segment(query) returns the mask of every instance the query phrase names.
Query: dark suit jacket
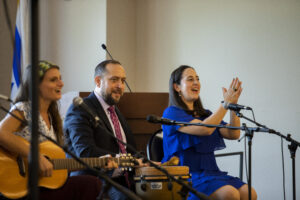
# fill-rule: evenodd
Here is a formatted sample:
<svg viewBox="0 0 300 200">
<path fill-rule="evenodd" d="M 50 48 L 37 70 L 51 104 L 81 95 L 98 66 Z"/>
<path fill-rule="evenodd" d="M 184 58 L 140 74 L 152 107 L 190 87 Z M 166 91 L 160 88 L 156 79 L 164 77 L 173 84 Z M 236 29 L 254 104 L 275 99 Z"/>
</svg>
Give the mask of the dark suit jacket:
<svg viewBox="0 0 300 200">
<path fill-rule="evenodd" d="M 88 113 L 81 107 L 76 107 L 72 104 L 68 110 L 64 122 L 64 126 L 65 142 L 71 152 L 75 153 L 79 157 L 98 157 L 110 153 L 110 154 L 114 153 L 119 154 L 119 147 L 116 141 L 109 133 L 113 134 L 113 130 L 103 108 L 94 93 L 93 91 L 88 97 L 84 98 L 84 103 L 91 109 L 99 116 L 101 122 L 99 126 L 95 126 L 95 121 L 92 116 Z M 116 112 L 125 134 L 127 143 L 131 145 L 135 148 L 135 142 L 131 131 L 125 119 L 122 115 L 116 106 Z M 79 172 L 72 172 L 72 175 L 87 174 L 96 175 L 88 171 L 81 171 Z M 127 148 L 127 152 L 132 153 L 128 147 Z"/>
</svg>

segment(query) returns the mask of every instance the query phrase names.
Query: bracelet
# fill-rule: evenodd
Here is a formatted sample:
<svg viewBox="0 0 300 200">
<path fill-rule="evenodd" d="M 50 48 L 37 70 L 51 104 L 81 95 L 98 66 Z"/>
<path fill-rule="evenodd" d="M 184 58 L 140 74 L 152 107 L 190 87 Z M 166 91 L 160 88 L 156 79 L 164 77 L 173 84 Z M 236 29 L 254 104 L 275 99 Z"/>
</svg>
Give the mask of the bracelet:
<svg viewBox="0 0 300 200">
<path fill-rule="evenodd" d="M 229 106 L 230 103 L 225 101 L 220 102 L 222 103 L 222 106 L 225 107 L 223 108 L 227 110 Z"/>
</svg>

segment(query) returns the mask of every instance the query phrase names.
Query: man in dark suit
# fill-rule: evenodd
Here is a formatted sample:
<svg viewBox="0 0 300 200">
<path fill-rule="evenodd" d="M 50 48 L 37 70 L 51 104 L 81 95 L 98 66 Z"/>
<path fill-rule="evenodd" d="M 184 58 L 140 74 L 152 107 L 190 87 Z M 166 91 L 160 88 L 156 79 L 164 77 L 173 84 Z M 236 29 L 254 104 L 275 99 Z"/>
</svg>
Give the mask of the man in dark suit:
<svg viewBox="0 0 300 200">
<path fill-rule="evenodd" d="M 124 118 L 116 106 L 124 92 L 126 75 L 124 69 L 118 61 L 112 60 L 107 60 L 100 63 L 95 69 L 94 79 L 96 86 L 94 91 L 86 98 L 84 98 L 84 103 L 98 115 L 101 120 L 100 126 L 96 126 L 94 120 L 90 114 L 86 112 L 83 108 L 72 105 L 69 107 L 64 123 L 64 131 L 67 145 L 69 149 L 79 157 L 97 157 L 104 156 L 108 154 L 132 153 L 130 149 L 122 144 L 117 142 L 110 134 L 135 147 L 135 142 L 129 127 Z M 118 168 L 109 172 L 109 174 L 124 186 L 131 185 L 128 181 L 128 177 L 123 174 Z M 108 192 L 111 199 L 125 199 L 124 195 L 112 187 Z M 84 171 L 72 172 L 71 175 L 88 174 L 96 175 L 86 170 L 82 170 Z"/>
</svg>

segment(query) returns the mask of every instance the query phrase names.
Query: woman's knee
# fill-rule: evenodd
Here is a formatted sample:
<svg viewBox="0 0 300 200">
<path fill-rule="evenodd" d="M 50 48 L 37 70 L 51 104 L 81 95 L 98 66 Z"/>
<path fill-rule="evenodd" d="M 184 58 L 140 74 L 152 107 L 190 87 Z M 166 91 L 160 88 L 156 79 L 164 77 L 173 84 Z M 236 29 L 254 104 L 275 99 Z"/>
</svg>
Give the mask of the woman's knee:
<svg viewBox="0 0 300 200">
<path fill-rule="evenodd" d="M 246 184 L 242 186 L 239 190 L 241 198 L 241 200 L 248 200 L 248 195 L 249 197 L 248 190 L 248 185 Z M 257 198 L 257 194 L 254 188 L 251 188 L 251 198 L 252 200 L 256 200 Z"/>
<path fill-rule="evenodd" d="M 235 188 L 229 185 L 225 185 L 227 186 L 224 186 L 215 191 L 210 197 L 215 200 L 240 200 L 240 195 L 239 191 Z"/>
</svg>

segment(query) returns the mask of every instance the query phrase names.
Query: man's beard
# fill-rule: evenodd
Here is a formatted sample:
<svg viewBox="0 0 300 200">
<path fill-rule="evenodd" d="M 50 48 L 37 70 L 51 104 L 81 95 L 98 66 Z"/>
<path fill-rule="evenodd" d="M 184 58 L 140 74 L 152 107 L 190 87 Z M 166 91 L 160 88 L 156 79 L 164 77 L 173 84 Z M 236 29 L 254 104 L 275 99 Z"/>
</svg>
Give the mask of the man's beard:
<svg viewBox="0 0 300 200">
<path fill-rule="evenodd" d="M 105 95 L 105 92 L 100 92 L 103 94 L 101 95 L 103 99 L 107 104 L 111 106 L 116 104 L 120 101 L 119 100 L 115 100 L 112 96 L 112 92 L 110 93 L 106 93 Z M 122 94 L 121 95 L 122 97 Z"/>
</svg>

